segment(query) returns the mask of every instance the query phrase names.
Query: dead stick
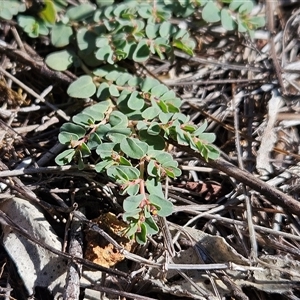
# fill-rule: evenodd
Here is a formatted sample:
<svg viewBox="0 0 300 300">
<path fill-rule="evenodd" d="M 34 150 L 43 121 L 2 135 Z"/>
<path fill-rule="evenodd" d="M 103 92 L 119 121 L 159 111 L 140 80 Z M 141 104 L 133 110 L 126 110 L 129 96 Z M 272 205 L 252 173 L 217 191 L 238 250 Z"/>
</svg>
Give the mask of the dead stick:
<svg viewBox="0 0 300 300">
<path fill-rule="evenodd" d="M 299 202 L 290 196 L 280 191 L 261 180 L 257 178 L 249 172 L 242 170 L 230 163 L 220 158 L 214 161 L 210 159 L 207 163 L 201 155 L 201 154 L 192 150 L 187 146 L 182 146 L 172 140 L 172 144 L 173 144 L 180 149 L 191 154 L 207 165 L 218 170 L 223 172 L 248 186 L 263 195 L 272 203 L 280 206 L 286 209 L 289 213 L 294 214 L 300 216 L 300 202 Z"/>
</svg>

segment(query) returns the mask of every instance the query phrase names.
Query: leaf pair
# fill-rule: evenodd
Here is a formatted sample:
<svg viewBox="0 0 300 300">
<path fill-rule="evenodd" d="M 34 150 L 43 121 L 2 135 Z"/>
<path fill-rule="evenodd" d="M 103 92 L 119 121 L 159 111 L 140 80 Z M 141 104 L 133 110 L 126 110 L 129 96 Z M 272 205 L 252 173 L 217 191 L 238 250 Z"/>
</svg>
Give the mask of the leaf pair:
<svg viewBox="0 0 300 300">
<path fill-rule="evenodd" d="M 202 10 L 202 16 L 205 21 L 209 23 L 213 23 L 221 21 L 222 26 L 227 30 L 231 31 L 237 28 L 239 32 L 248 32 L 252 37 L 253 33 L 253 30 L 265 25 L 265 21 L 264 17 L 258 17 L 250 15 L 254 7 L 254 2 L 250 0 L 248 1 L 233 0 L 229 2 L 229 6 L 224 6 L 220 5 L 217 1 L 205 1 L 202 3 L 204 6 Z M 221 1 L 225 4 L 229 1 Z"/>
</svg>

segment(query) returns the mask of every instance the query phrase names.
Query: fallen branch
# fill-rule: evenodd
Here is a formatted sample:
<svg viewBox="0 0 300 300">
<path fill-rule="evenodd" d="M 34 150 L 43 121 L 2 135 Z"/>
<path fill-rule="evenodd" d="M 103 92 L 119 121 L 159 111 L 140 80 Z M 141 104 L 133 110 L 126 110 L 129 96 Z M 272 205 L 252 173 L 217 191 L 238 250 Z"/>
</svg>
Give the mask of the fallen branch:
<svg viewBox="0 0 300 300">
<path fill-rule="evenodd" d="M 204 158 L 198 153 L 192 150 L 187 146 L 182 146 L 177 143 L 172 141 L 172 143 L 178 148 L 192 155 L 208 166 L 209 166 L 223 172 L 231 177 L 235 178 L 238 181 L 243 183 L 259 193 L 263 195 L 273 204 L 278 205 L 286 209 L 289 213 L 293 214 L 300 215 L 300 203 L 290 196 L 282 192 L 271 186 L 265 182 L 257 178 L 249 172 L 242 170 L 234 165 L 220 158 L 214 161 L 205 162 Z"/>
</svg>

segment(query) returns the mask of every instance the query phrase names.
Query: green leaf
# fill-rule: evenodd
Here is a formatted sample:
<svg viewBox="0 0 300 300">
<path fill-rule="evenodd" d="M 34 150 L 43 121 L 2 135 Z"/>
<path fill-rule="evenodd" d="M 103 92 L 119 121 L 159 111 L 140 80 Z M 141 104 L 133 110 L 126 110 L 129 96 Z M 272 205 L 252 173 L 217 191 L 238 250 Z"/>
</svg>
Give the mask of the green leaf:
<svg viewBox="0 0 300 300">
<path fill-rule="evenodd" d="M 221 11 L 221 21 L 222 25 L 225 29 L 230 31 L 235 29 L 236 28 L 236 24 L 229 10 L 224 8 Z"/>
<path fill-rule="evenodd" d="M 205 120 L 203 124 L 198 127 L 196 131 L 193 132 L 194 137 L 195 136 L 199 136 L 198 135 L 203 133 L 206 129 L 208 124 L 207 125 L 207 120 Z"/>
<path fill-rule="evenodd" d="M 171 46 L 169 41 L 168 40 L 168 39 L 160 37 L 161 38 L 156 38 L 154 41 L 154 45 L 153 45 L 156 52 L 160 58 L 160 59 L 164 59 L 165 58 L 163 53 L 169 53 L 171 50 Z"/>
<path fill-rule="evenodd" d="M 119 78 L 117 77 L 120 77 L 122 73 L 121 74 L 120 70 L 113 70 L 111 71 L 105 76 L 106 80 L 111 81 L 115 81 Z"/>
<path fill-rule="evenodd" d="M 99 36 L 101 37 L 97 37 L 96 42 L 96 46 L 100 48 L 106 46 L 107 46 L 111 43 L 110 42 L 109 38 L 104 36 Z"/>
<path fill-rule="evenodd" d="M 91 152 L 89 148 L 86 143 L 81 143 L 81 144 L 79 148 L 79 149 L 81 153 L 81 157 L 86 158 L 84 157 L 89 157 L 91 154 Z"/>
<path fill-rule="evenodd" d="M 86 167 L 85 166 L 84 162 L 82 158 L 81 152 L 79 152 L 78 163 L 77 164 L 78 170 L 82 170 Z"/>
<path fill-rule="evenodd" d="M 179 121 L 180 124 L 188 123 L 190 119 L 190 117 L 189 116 L 182 113 L 175 113 L 172 119 L 172 120 L 176 120 Z"/>
<path fill-rule="evenodd" d="M 96 95 L 99 100 L 107 100 L 110 96 L 110 87 L 108 83 L 106 82 L 102 82 L 99 86 L 97 90 L 97 94 Z"/>
<path fill-rule="evenodd" d="M 59 132 L 58 139 L 60 143 L 65 145 L 69 145 L 71 141 L 75 141 L 79 140 L 79 139 L 78 135 L 74 134 L 75 133 L 65 132 L 61 132 L 60 134 Z"/>
<path fill-rule="evenodd" d="M 132 196 L 136 195 L 139 191 L 140 185 L 138 184 L 131 184 L 131 183 L 125 188 L 124 193 L 126 193 L 131 196 Z"/>
<path fill-rule="evenodd" d="M 96 152 L 102 159 L 111 158 L 114 154 L 118 154 L 113 150 L 116 144 L 114 143 L 102 143 L 97 147 Z"/>
<path fill-rule="evenodd" d="M 165 92 L 160 98 L 160 100 L 167 102 L 170 102 L 177 98 L 176 95 L 176 94 L 173 90 L 169 90 Z"/>
<path fill-rule="evenodd" d="M 215 160 L 219 158 L 220 154 L 219 150 L 212 145 L 207 145 L 208 153 L 208 158 L 213 159 L 211 160 Z"/>
<path fill-rule="evenodd" d="M 158 115 L 160 112 L 161 111 L 157 105 L 156 107 L 150 106 L 152 107 L 148 107 L 147 109 L 143 111 L 142 116 L 143 118 L 147 120 L 151 120 L 158 116 Z"/>
<path fill-rule="evenodd" d="M 132 166 L 129 160 L 128 161 L 125 157 L 121 156 L 120 155 L 119 161 L 120 165 L 131 166 Z"/>
<path fill-rule="evenodd" d="M 134 225 L 132 224 L 137 224 L 137 223 L 139 219 L 139 214 L 141 211 L 141 209 L 140 208 L 136 208 L 138 209 L 129 212 L 125 212 L 122 217 L 123 217 L 124 222 L 125 221 L 130 222 L 129 227 L 130 228 L 132 228 L 130 227 Z M 138 226 L 136 226 L 136 229 L 138 229 Z M 127 236 L 127 233 L 126 234 Z"/>
<path fill-rule="evenodd" d="M 83 75 L 77 79 L 72 83 L 71 84 L 68 89 L 67 92 L 70 97 L 79 98 L 88 98 L 94 95 L 96 91 L 96 87 L 93 81 L 91 76 L 87 75 Z"/>
<path fill-rule="evenodd" d="M 127 128 L 128 124 L 128 120 L 127 116 L 120 111 L 114 111 L 110 114 L 109 119 L 109 123 L 110 123 L 112 127 L 123 127 Z"/>
<path fill-rule="evenodd" d="M 124 139 L 125 138 L 131 134 L 131 130 L 130 128 L 122 127 L 113 127 L 107 135 L 106 134 L 107 139 L 115 143 L 122 143 Z"/>
<path fill-rule="evenodd" d="M 26 4 L 16 0 L 5 1 L 1 0 L 3 1 L 0 1 L 0 17 L 6 20 L 10 20 L 12 19 L 14 15 L 16 15 L 20 12 L 25 12 L 26 8 Z"/>
<path fill-rule="evenodd" d="M 141 120 L 143 121 L 138 121 L 136 125 L 136 128 L 138 131 L 143 130 L 147 130 L 148 126 L 148 124 L 147 120 Z"/>
<path fill-rule="evenodd" d="M 239 13 L 242 14 L 246 15 L 247 14 L 251 13 L 253 9 L 254 5 L 252 1 L 244 1 L 240 7 L 239 8 Z"/>
<path fill-rule="evenodd" d="M 149 57 L 150 56 L 150 52 L 149 48 L 147 44 L 147 41 L 143 39 L 143 40 L 140 41 L 136 47 L 136 48 L 132 56 L 132 59 L 137 62 L 142 62 L 146 61 Z"/>
<path fill-rule="evenodd" d="M 40 33 L 40 23 L 33 17 L 32 16 L 18 15 L 17 19 L 19 24 L 28 35 L 29 37 L 34 38 L 38 37 Z"/>
<path fill-rule="evenodd" d="M 129 238 L 130 238 L 135 234 L 138 229 L 138 223 L 136 222 L 129 224 L 129 226 L 126 232 L 126 236 Z M 126 221 L 130 221 L 132 217 L 131 212 L 129 213 L 124 213 L 123 216 L 123 220 Z M 138 217 L 138 212 L 137 214 L 137 219 Z M 139 212 L 138 209 L 137 211 Z"/>
<path fill-rule="evenodd" d="M 165 217 L 171 215 L 173 211 L 173 204 L 169 201 L 156 195 L 152 194 L 150 194 L 149 197 L 149 201 L 157 207 L 158 207 L 158 212 L 157 214 L 162 217 Z"/>
<path fill-rule="evenodd" d="M 111 105 L 111 101 L 102 101 L 102 102 L 95 104 L 86 108 L 81 112 L 90 116 L 96 121 L 101 121 L 104 119 L 104 115 L 107 111 Z"/>
<path fill-rule="evenodd" d="M 140 94 L 139 92 L 135 91 L 133 92 L 132 92 L 128 100 L 127 104 L 130 109 L 135 110 L 139 110 L 143 108 L 144 106 L 144 100 Z"/>
<path fill-rule="evenodd" d="M 139 133 L 140 140 L 145 142 L 148 146 L 148 151 L 153 150 L 163 150 L 165 147 L 165 142 L 164 138 L 159 135 L 151 135 L 145 130 L 141 130 Z"/>
<path fill-rule="evenodd" d="M 59 166 L 65 165 L 71 162 L 76 152 L 76 150 L 74 149 L 68 149 L 64 151 L 63 152 L 56 156 L 55 160 L 56 164 L 61 165 Z"/>
<path fill-rule="evenodd" d="M 164 112 L 160 112 L 159 117 L 159 121 L 160 119 L 161 123 L 166 124 L 169 122 L 173 115 L 173 113 Z"/>
<path fill-rule="evenodd" d="M 173 31 L 173 25 L 169 22 L 165 21 L 160 25 L 159 32 L 160 36 L 163 37 L 167 37 L 171 35 Z"/>
<path fill-rule="evenodd" d="M 93 124 L 94 124 L 94 120 L 91 116 L 86 114 L 82 112 L 83 113 L 76 114 L 78 115 L 73 116 L 72 121 L 75 123 L 79 125 L 81 125 L 85 127 L 87 126 L 87 127 Z"/>
<path fill-rule="evenodd" d="M 163 165 L 163 168 L 167 176 L 174 179 L 177 177 L 179 177 L 182 173 L 180 169 L 173 166 L 169 166 Z"/>
<path fill-rule="evenodd" d="M 56 20 L 56 9 L 54 4 L 52 0 L 44 0 L 44 8 L 38 13 L 39 17 L 47 23 L 52 24 L 54 24 Z"/>
<path fill-rule="evenodd" d="M 131 166 L 119 165 L 120 166 L 116 167 L 117 170 L 123 172 L 125 174 L 126 174 L 127 179 L 131 181 L 134 180 L 138 179 L 140 175 L 140 173 L 139 169 L 136 168 Z"/>
<path fill-rule="evenodd" d="M 191 133 L 195 132 L 196 128 L 196 126 L 192 124 L 183 124 L 181 127 L 183 130 Z"/>
<path fill-rule="evenodd" d="M 164 113 L 168 113 L 169 112 L 167 104 L 163 101 L 161 101 L 161 100 L 157 103 L 160 108 Z"/>
<path fill-rule="evenodd" d="M 132 76 L 128 82 L 128 85 L 132 87 L 135 87 L 139 85 L 141 81 L 143 81 L 142 79 L 136 76 Z"/>
<path fill-rule="evenodd" d="M 235 11 L 242 5 L 244 1 L 238 0 L 232 0 L 229 6 L 229 9 Z"/>
<path fill-rule="evenodd" d="M 155 122 L 151 122 L 151 123 L 148 128 L 147 133 L 150 135 L 156 136 L 161 132 L 161 128 L 159 124 L 160 123 Z"/>
<path fill-rule="evenodd" d="M 173 161 L 173 158 L 171 154 L 166 152 L 157 152 L 157 155 L 154 156 L 157 161 L 161 164 L 163 164 L 168 162 Z"/>
<path fill-rule="evenodd" d="M 199 134 L 198 137 L 200 140 L 206 143 L 213 143 L 215 141 L 216 137 L 217 136 L 213 133 L 201 133 L 203 134 Z"/>
<path fill-rule="evenodd" d="M 96 0 L 96 2 L 99 8 L 100 7 L 111 6 L 113 3 L 114 5 L 115 0 Z"/>
<path fill-rule="evenodd" d="M 93 132 L 89 137 L 87 144 L 87 147 L 91 150 L 95 150 L 102 142 L 100 138 L 97 133 Z"/>
<path fill-rule="evenodd" d="M 96 6 L 89 3 L 85 3 L 77 6 L 73 6 L 67 10 L 67 13 L 66 13 L 70 20 L 77 21 L 82 21 L 92 16 L 96 8 Z"/>
<path fill-rule="evenodd" d="M 109 124 L 100 124 L 96 130 L 97 134 L 99 134 L 99 135 L 101 139 L 106 139 L 107 141 L 107 135 L 112 132 L 112 126 Z M 116 129 L 125 129 L 127 128 L 119 127 L 115 127 L 117 128 L 113 127 Z"/>
<path fill-rule="evenodd" d="M 208 161 L 208 152 L 209 152 L 207 148 L 203 143 L 201 147 L 200 153 L 203 157 L 205 160 L 206 161 Z"/>
<path fill-rule="evenodd" d="M 247 32 L 248 28 L 248 26 L 244 19 L 242 19 L 238 14 L 237 18 L 238 30 L 240 32 Z"/>
<path fill-rule="evenodd" d="M 145 79 L 140 83 L 140 87 L 143 92 L 148 92 L 154 87 L 159 85 L 161 83 L 158 80 L 150 77 L 146 77 L 146 79 Z"/>
<path fill-rule="evenodd" d="M 169 91 L 169 89 L 163 84 L 159 84 L 151 88 L 151 95 L 156 96 L 158 98 L 159 98 L 163 95 Z"/>
<path fill-rule="evenodd" d="M 135 159 L 139 159 L 143 157 L 146 154 L 147 150 L 148 147 L 146 143 L 140 142 L 139 140 L 132 138 L 125 138 L 120 145 L 120 149 L 128 156 Z"/>
<path fill-rule="evenodd" d="M 104 11 L 104 15 L 107 19 L 111 19 L 113 17 L 113 13 L 115 8 L 114 6 L 107 6 Z"/>
<path fill-rule="evenodd" d="M 174 127 L 176 128 L 173 127 L 176 135 L 177 142 L 182 145 L 189 145 L 189 141 L 191 138 L 191 137 L 189 133 L 184 131 L 178 126 Z"/>
<path fill-rule="evenodd" d="M 108 169 L 107 170 L 107 175 L 114 180 L 119 184 L 122 185 L 127 182 L 128 182 L 129 179 L 125 171 L 120 168 L 116 165 L 117 166 L 113 166 Z"/>
<path fill-rule="evenodd" d="M 255 29 L 262 27 L 264 27 L 266 23 L 266 21 L 264 17 L 257 16 L 253 16 L 248 19 L 248 21 L 252 26 Z"/>
<path fill-rule="evenodd" d="M 136 232 L 136 237 L 135 235 L 136 241 L 137 243 L 141 245 L 145 244 L 146 242 L 147 229 L 146 226 L 142 223 L 140 227 L 140 230 Z"/>
<path fill-rule="evenodd" d="M 161 182 L 160 182 L 154 178 L 148 177 L 145 184 L 148 192 L 151 194 L 155 195 L 161 198 L 164 198 L 164 196 Z"/>
<path fill-rule="evenodd" d="M 124 47 L 124 50 L 122 46 L 117 44 L 118 43 L 114 43 L 115 47 L 116 47 L 115 51 L 116 61 L 118 61 L 126 59 L 128 55 L 128 51 L 125 50 L 128 48 Z M 122 43 L 124 43 L 125 47 L 127 43 L 126 41 L 122 41 Z"/>
<path fill-rule="evenodd" d="M 171 95 L 172 93 L 167 92 L 166 94 L 161 97 L 161 101 L 164 101 L 168 106 L 169 111 L 172 112 L 179 112 L 179 109 L 182 103 L 182 100 L 180 98 L 176 97 L 171 97 Z M 170 97 L 168 100 L 167 97 Z"/>
<path fill-rule="evenodd" d="M 60 51 L 49 53 L 51 54 L 47 55 L 45 61 L 48 66 L 53 69 L 59 71 L 64 71 L 66 70 L 73 64 L 74 58 L 76 55 L 73 50 L 67 49 L 65 49 Z"/>
<path fill-rule="evenodd" d="M 51 42 L 53 46 L 58 47 L 58 48 L 67 46 L 70 42 L 70 40 L 73 34 L 73 30 L 72 30 L 71 26 L 63 24 L 63 23 L 60 22 L 53 25 L 51 32 Z"/>
<path fill-rule="evenodd" d="M 152 235 L 158 233 L 159 229 L 157 225 L 153 219 L 152 216 L 148 216 L 150 217 L 146 218 L 144 223 L 143 224 L 145 225 L 147 234 L 150 235 Z"/>
<path fill-rule="evenodd" d="M 142 18 L 147 19 L 151 17 L 152 15 L 152 6 L 148 4 L 144 3 L 144 5 L 138 8 L 138 13 Z"/>
<path fill-rule="evenodd" d="M 113 57 L 114 53 L 110 45 L 105 45 L 97 50 L 96 54 L 96 58 L 99 60 L 106 61 L 111 64 L 114 64 Z"/>
<path fill-rule="evenodd" d="M 125 212 L 129 212 L 134 211 L 137 209 L 144 198 L 144 195 L 140 194 L 139 195 L 131 196 L 127 197 L 123 202 L 123 208 Z"/>
<path fill-rule="evenodd" d="M 147 24 L 146 29 L 145 27 L 145 32 L 147 36 L 149 39 L 153 39 L 157 37 L 158 24 Z"/>
<path fill-rule="evenodd" d="M 116 84 L 120 86 L 122 86 L 126 84 L 132 76 L 133 75 L 125 73 L 121 75 L 116 79 Z"/>
<path fill-rule="evenodd" d="M 67 132 L 75 134 L 80 138 L 82 138 L 86 133 L 86 131 L 82 126 L 74 124 L 70 122 L 66 122 L 68 123 L 63 124 L 60 129 L 60 132 Z"/>
<path fill-rule="evenodd" d="M 181 29 L 177 30 L 177 32 L 173 35 L 173 39 L 181 39 L 187 34 L 188 34 L 187 30 L 183 29 Z"/>
<path fill-rule="evenodd" d="M 92 31 L 85 27 L 81 28 L 76 32 L 76 40 L 78 48 L 84 53 L 84 56 L 86 56 L 90 54 L 95 51 L 96 47 L 95 46 L 95 41 L 97 36 L 96 36 L 95 32 Z"/>
<path fill-rule="evenodd" d="M 204 7 L 202 11 L 202 17 L 206 22 L 210 23 L 214 23 L 220 21 L 220 9 L 216 3 L 215 1 L 208 1 L 206 5 Z"/>
<path fill-rule="evenodd" d="M 96 164 L 95 167 L 96 172 L 100 173 L 104 171 L 104 170 L 109 168 L 110 167 L 116 163 L 113 160 L 109 159 L 105 160 L 104 160 Z"/>
<path fill-rule="evenodd" d="M 147 166 L 147 172 L 150 176 L 155 177 L 160 176 L 159 170 L 159 166 L 156 164 L 154 160 L 150 160 Z"/>
<path fill-rule="evenodd" d="M 111 84 L 109 88 L 109 92 L 111 96 L 116 97 L 118 97 L 120 94 L 118 89 L 116 85 L 112 84 Z"/>
</svg>

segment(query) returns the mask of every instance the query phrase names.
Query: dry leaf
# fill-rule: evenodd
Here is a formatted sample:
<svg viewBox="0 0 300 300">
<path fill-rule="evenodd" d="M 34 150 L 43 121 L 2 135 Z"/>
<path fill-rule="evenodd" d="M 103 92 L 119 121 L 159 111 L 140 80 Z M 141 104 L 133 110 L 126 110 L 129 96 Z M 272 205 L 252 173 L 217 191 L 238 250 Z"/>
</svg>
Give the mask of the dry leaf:
<svg viewBox="0 0 300 300">
<path fill-rule="evenodd" d="M 267 175 L 273 172 L 273 168 L 270 162 L 270 154 L 277 140 L 277 137 L 275 133 L 274 128 L 278 111 L 282 104 L 282 100 L 280 96 L 277 95 L 277 91 L 272 90 L 272 97 L 269 102 L 268 121 L 267 125 L 261 139 L 261 144 L 257 154 L 256 165 L 257 171 L 262 175 Z"/>
<path fill-rule="evenodd" d="M 87 248 L 85 253 L 85 257 L 95 263 L 105 267 L 109 267 L 113 266 L 117 263 L 122 261 L 125 257 L 116 249 L 115 249 L 113 245 L 107 241 L 97 233 L 88 231 L 86 235 L 87 244 Z M 103 229 L 121 245 L 127 250 L 131 251 L 134 241 L 130 240 L 123 236 L 124 232 L 127 227 L 127 224 L 117 219 L 115 215 L 111 213 L 107 213 L 100 216 L 100 217 L 91 221 L 97 223 L 99 227 Z"/>
</svg>

